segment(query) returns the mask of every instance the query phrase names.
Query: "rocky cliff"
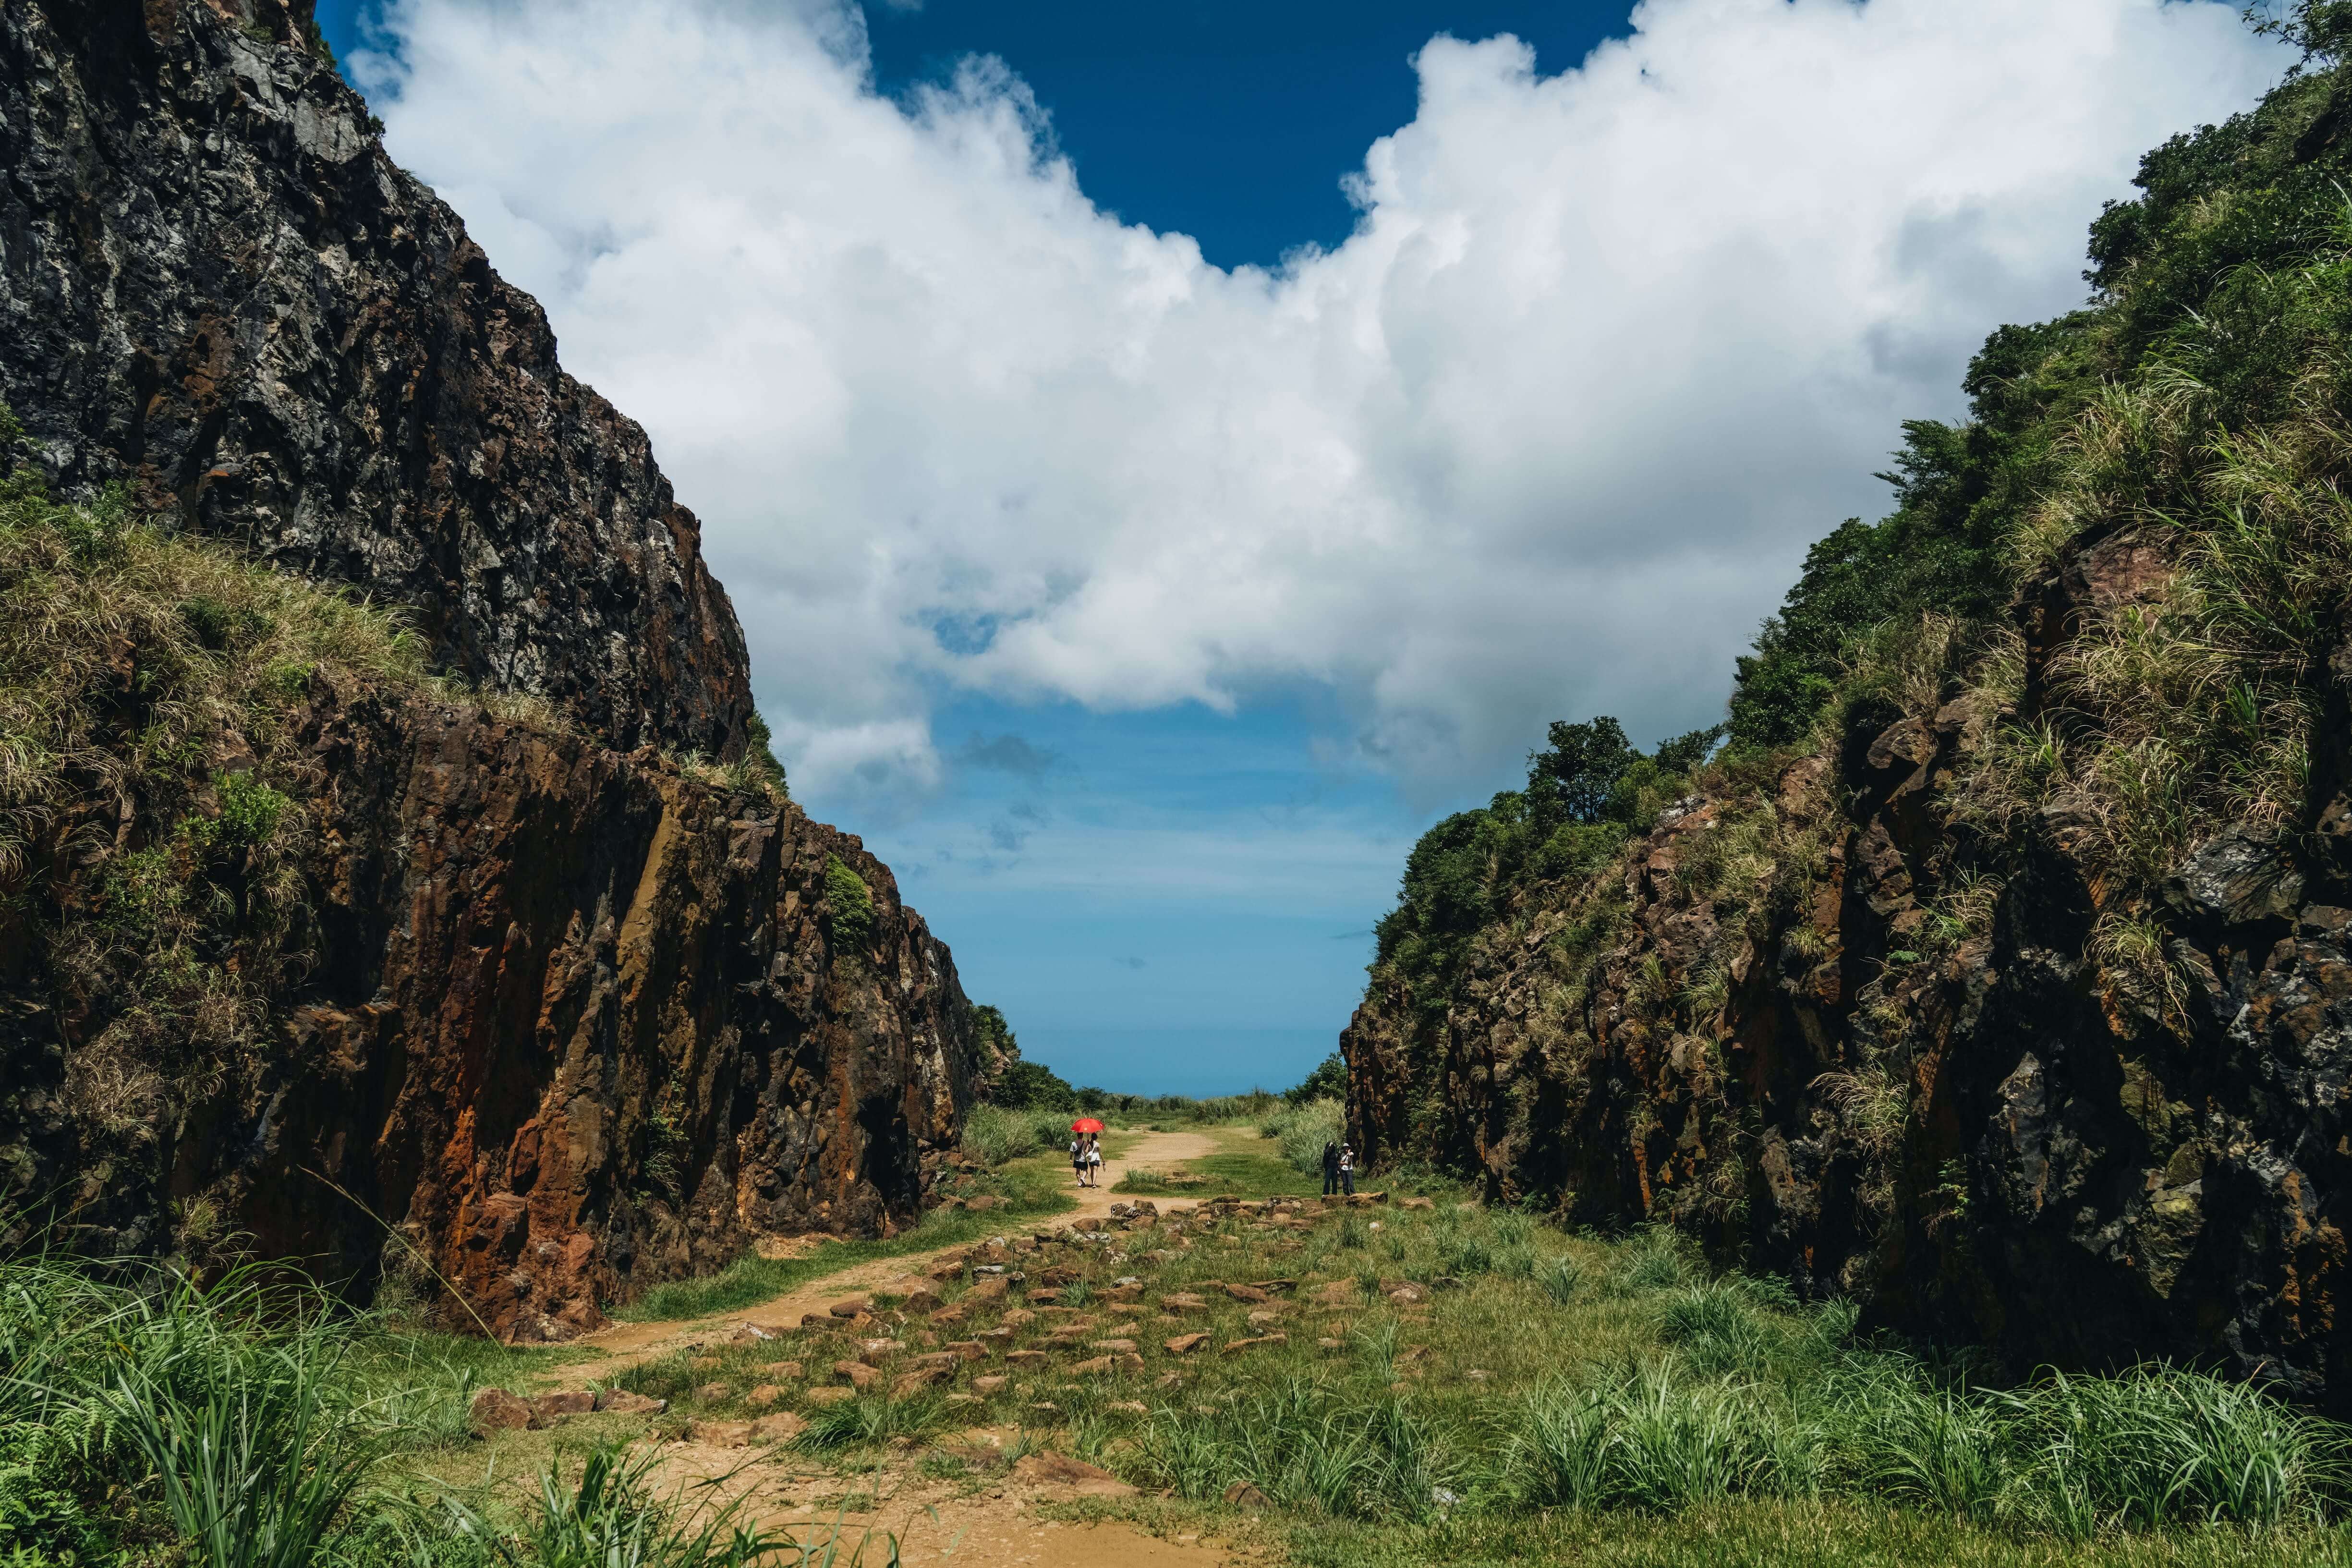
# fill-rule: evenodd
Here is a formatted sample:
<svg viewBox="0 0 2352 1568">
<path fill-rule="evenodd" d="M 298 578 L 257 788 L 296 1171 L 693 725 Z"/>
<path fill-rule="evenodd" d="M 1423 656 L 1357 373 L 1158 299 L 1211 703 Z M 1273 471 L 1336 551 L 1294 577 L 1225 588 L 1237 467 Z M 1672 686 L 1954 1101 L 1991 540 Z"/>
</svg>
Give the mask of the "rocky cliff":
<svg viewBox="0 0 2352 1568">
<path fill-rule="evenodd" d="M 743 641 L 726 595 L 700 559 L 698 527 L 654 464 L 644 432 L 562 370 L 540 306 L 501 280 L 454 214 L 383 153 L 364 103 L 306 43 L 310 0 L 25 0 L 0 12 L 0 391 L 37 440 L 41 465 L 68 490 L 122 479 L 152 502 L 294 573 L 355 584 L 414 612 L 446 668 L 495 688 L 544 697 L 625 750 L 646 742 L 732 757 L 751 710 Z"/>
<path fill-rule="evenodd" d="M 262 0 L 32 0 L 0 9 L 0 380 L 40 474 L 0 488 L 0 1214 L 7 1229 L 98 1253 L 252 1250 L 301 1259 L 363 1296 L 392 1277 L 438 1302 L 443 1321 L 525 1340 L 570 1336 L 647 1282 L 719 1267 L 770 1232 L 884 1232 L 917 1217 L 984 1065 L 950 959 L 858 841 L 807 819 L 761 766 L 739 627 L 639 430 L 562 370 L 537 305 L 501 282 L 450 212 L 384 157 L 362 103 L 308 47 L 308 6 Z M 420 639 L 331 594 L 347 586 L 402 611 Z"/>
<path fill-rule="evenodd" d="M 2352 453 L 2342 299 L 2352 268 L 2335 221 L 2352 90 L 2322 58 L 2252 114 L 2150 154 L 2140 201 L 2112 208 L 2094 234 L 2099 300 L 2065 321 L 1998 333 L 1970 374 L 1971 422 L 1913 429 L 1894 518 L 1826 541 L 1743 674 L 1738 717 L 1829 604 L 1850 634 L 1821 667 L 1820 714 L 1787 742 L 1752 744 L 1557 827 L 1516 794 L 1433 835 L 1344 1043 L 1354 1132 L 1376 1159 L 1428 1161 L 1475 1173 L 1496 1197 L 1536 1196 L 1592 1224 L 1674 1223 L 1724 1258 L 1788 1272 L 1804 1291 L 1859 1297 L 1872 1322 L 1996 1351 L 2019 1370 L 2178 1356 L 2352 1410 L 2344 1203 L 2352 1175 L 2352 538 L 2340 500 Z M 1840 563 L 1930 584 L 1865 636 L 1850 635 L 1870 588 Z M 1505 848 L 1479 862 L 1439 854 L 1476 829 Z M 1440 894 L 1475 912 L 1469 933 L 1449 949 Z M 1511 833 L 1556 834 L 1514 862 Z"/>
</svg>

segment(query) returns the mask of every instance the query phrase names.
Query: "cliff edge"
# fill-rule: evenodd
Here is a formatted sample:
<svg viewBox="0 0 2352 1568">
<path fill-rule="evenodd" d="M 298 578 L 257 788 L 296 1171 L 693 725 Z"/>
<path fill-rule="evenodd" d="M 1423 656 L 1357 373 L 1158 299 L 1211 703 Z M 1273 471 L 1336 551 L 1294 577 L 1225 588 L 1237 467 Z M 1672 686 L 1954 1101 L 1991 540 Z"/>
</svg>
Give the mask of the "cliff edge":
<svg viewBox="0 0 2352 1568">
<path fill-rule="evenodd" d="M 437 1303 L 441 1321 L 515 1339 L 568 1338 L 647 1283 L 718 1268 L 771 1232 L 885 1233 L 919 1216 L 987 1063 L 950 958 L 856 839 L 814 822 L 786 798 L 751 710 L 740 629 L 640 430 L 562 370 L 540 308 L 499 279 L 451 212 L 385 157 L 364 106 L 320 56 L 300 0 L 29 0 L 0 9 L 0 390 L 24 427 L 0 474 L 0 1232 L 92 1253 L 296 1258 L 362 1298 L 392 1279 Z"/>
</svg>

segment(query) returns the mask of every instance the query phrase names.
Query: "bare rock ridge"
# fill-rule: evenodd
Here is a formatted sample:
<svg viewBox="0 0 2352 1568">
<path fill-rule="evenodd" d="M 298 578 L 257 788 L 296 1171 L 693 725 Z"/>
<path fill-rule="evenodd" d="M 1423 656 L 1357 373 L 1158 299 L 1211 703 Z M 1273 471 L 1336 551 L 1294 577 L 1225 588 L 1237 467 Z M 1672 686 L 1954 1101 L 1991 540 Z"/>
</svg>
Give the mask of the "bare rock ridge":
<svg viewBox="0 0 2352 1568">
<path fill-rule="evenodd" d="M 654 464 L 644 431 L 563 371 L 540 305 L 501 280 L 453 212 L 384 154 L 362 99 L 304 45 L 309 0 L 25 0 L 0 15 L 0 386 L 68 490 L 120 479 L 289 571 L 357 585 L 415 612 L 447 668 L 492 688 L 544 697 L 624 750 L 647 742 L 731 758 L 751 710 L 743 641 L 730 603 L 701 559 L 698 527 Z"/>
<path fill-rule="evenodd" d="M 444 1321 L 522 1340 L 570 1337 L 648 1283 L 716 1268 L 771 1231 L 886 1232 L 919 1215 L 982 1071 L 952 961 L 863 846 L 724 770 L 675 760 L 739 756 L 751 715 L 740 630 L 639 429 L 562 371 L 538 305 L 500 280 L 451 212 L 383 155 L 362 102 L 310 48 L 303 0 L 14 0 L 0 11 L 0 385 L 60 492 L 85 495 L 112 480 L 281 569 L 415 607 L 446 668 L 485 689 L 544 698 L 568 722 L 512 721 L 469 700 L 311 683 L 274 778 L 299 807 L 308 959 L 258 1008 L 259 1045 L 201 1069 L 110 1045 L 122 1000 L 50 961 L 42 934 L 104 905 L 114 858 L 171 838 L 173 818 L 137 781 L 93 787 L 18 869 L 0 871 L 0 1219 L 97 1255 L 166 1251 L 231 1233 L 366 1294 L 393 1279 L 438 1302 Z M 217 779 L 250 759 L 230 734 L 209 764 Z"/>
</svg>

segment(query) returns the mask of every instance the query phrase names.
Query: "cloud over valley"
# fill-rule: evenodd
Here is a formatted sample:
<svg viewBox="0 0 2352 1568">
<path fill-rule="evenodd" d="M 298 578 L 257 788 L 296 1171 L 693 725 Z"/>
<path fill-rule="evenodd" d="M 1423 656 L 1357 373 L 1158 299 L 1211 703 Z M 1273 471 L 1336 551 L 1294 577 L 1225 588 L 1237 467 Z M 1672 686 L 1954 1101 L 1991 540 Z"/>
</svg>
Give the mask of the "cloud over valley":
<svg viewBox="0 0 2352 1568">
<path fill-rule="evenodd" d="M 986 58 L 898 101 L 874 91 L 859 13 L 816 0 L 393 0 L 383 18 L 391 50 L 357 58 L 399 156 L 461 211 L 499 269 L 544 300 L 572 368 L 646 424 L 746 623 L 761 697 L 803 793 L 921 795 L 960 763 L 1034 780 L 1054 759 L 1017 740 L 935 738 L 931 714 L 958 694 L 1119 710 L 1192 701 L 1224 710 L 1286 688 L 1329 692 L 1350 751 L 1433 799 L 1491 773 L 1558 717 L 1613 710 L 1650 735 L 1707 721 L 1756 621 L 1776 604 L 1811 539 L 1884 499 L 1870 477 L 1907 416 L 1958 413 L 1957 374 L 1987 329 L 2076 303 L 2084 228 L 2151 144 L 2247 104 L 2285 62 L 2210 0 L 1653 0 L 1588 60 L 1536 60 L 1514 39 L 1433 39 L 1418 55 L 1419 110 L 1349 176 L 1361 221 L 1344 245 L 1226 273 L 1192 243 L 1097 211 L 1024 84 Z"/>
</svg>

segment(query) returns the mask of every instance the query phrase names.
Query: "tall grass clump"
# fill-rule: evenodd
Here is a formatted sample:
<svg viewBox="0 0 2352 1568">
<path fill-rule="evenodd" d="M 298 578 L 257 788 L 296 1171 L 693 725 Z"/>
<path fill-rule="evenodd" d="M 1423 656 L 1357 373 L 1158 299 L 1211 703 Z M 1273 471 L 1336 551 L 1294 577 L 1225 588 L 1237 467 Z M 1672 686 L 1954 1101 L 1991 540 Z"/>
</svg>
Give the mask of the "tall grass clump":
<svg viewBox="0 0 2352 1568">
<path fill-rule="evenodd" d="M 1162 1409 L 1136 1441 L 1135 1466 L 1157 1484 L 1195 1500 L 1213 1499 L 1236 1482 L 1253 1483 L 1279 1505 L 1350 1518 L 1422 1520 L 1433 1514 L 1463 1467 L 1427 1417 L 1393 1394 L 1368 1395 L 1295 1375 L 1208 1412 Z"/>
<path fill-rule="evenodd" d="M 191 1561 L 222 1568 L 290 1568 L 331 1560 L 363 1515 L 362 1486 L 373 1464 L 406 1436 L 358 1371 L 355 1323 L 299 1275 L 284 1268 L 242 1268 L 209 1288 L 157 1268 L 123 1264 L 104 1279 L 68 1265 L 37 1259 L 0 1265 L 0 1513 L 31 1546 L 66 1561 L 102 1560 L 142 1542 L 179 1542 Z"/>
<path fill-rule="evenodd" d="M 1262 1137 L 1277 1141 L 1282 1161 L 1302 1174 L 1319 1175 L 1322 1166 L 1322 1152 L 1327 1143 L 1339 1143 L 1345 1140 L 1345 1108 L 1336 1100 L 1318 1099 L 1295 1107 L 1286 1107 L 1260 1121 L 1259 1130 Z"/>
<path fill-rule="evenodd" d="M 986 1166 L 995 1167 L 1017 1157 L 1044 1151 L 1055 1152 L 1065 1150 L 1070 1138 L 1068 1112 L 1041 1110 L 1012 1110 L 983 1102 L 973 1106 L 967 1114 L 961 1147 Z"/>
</svg>

